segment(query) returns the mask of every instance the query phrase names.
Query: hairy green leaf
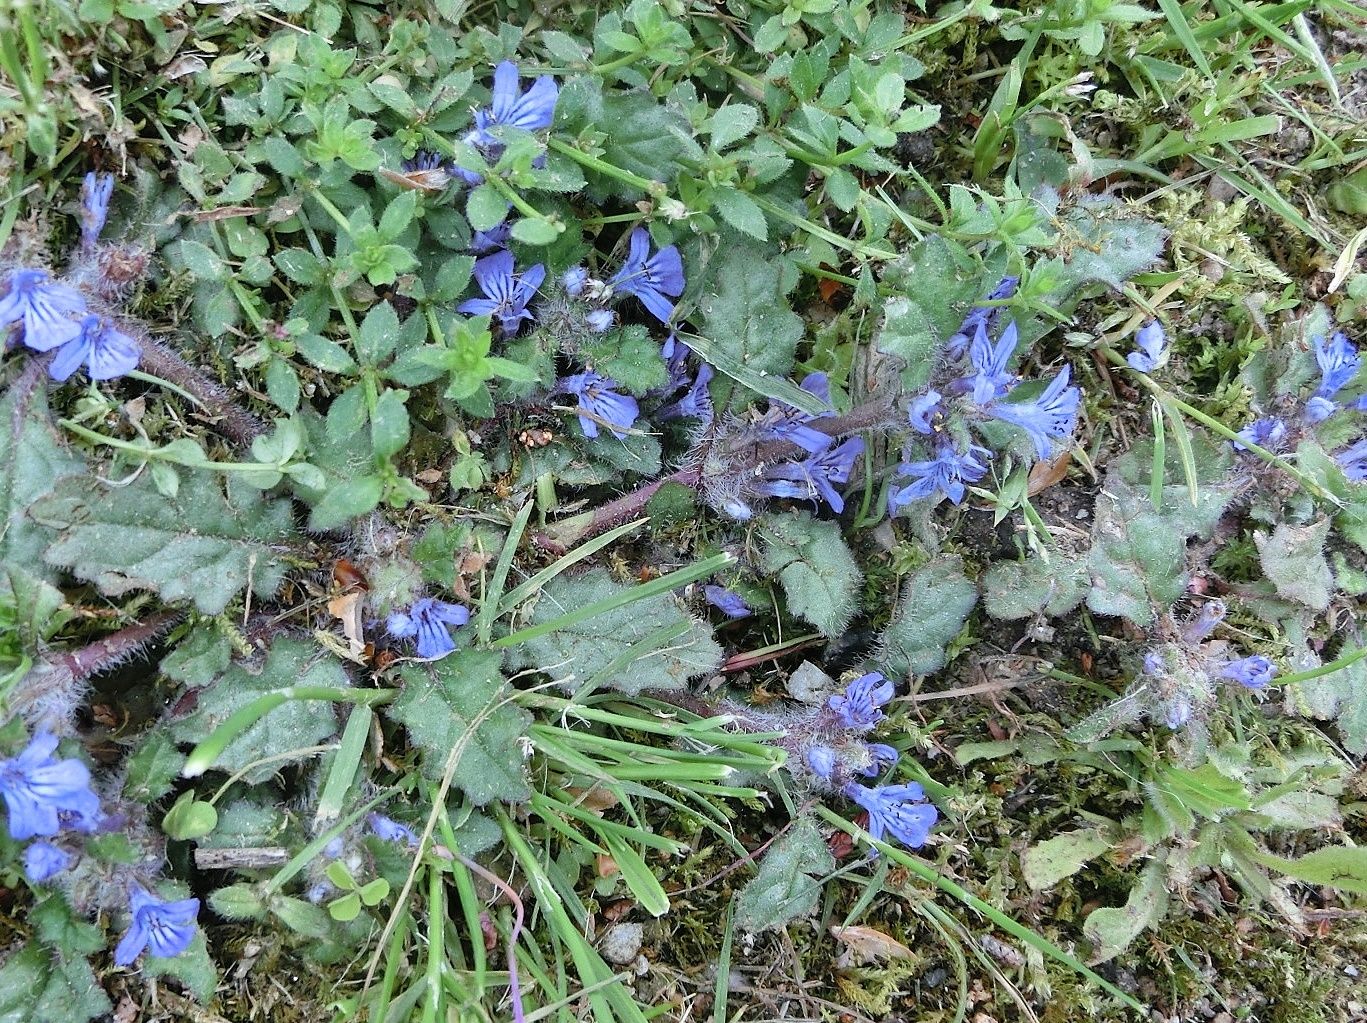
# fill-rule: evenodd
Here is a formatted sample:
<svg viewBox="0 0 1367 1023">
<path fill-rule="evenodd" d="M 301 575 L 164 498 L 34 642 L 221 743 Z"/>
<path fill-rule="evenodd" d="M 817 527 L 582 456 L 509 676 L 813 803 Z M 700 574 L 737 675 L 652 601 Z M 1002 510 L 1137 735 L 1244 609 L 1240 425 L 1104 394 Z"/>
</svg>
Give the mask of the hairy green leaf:
<svg viewBox="0 0 1367 1023">
<path fill-rule="evenodd" d="M 1089 586 L 1086 558 L 1054 550 L 1047 561 L 1036 552 L 1019 561 L 1004 561 L 993 564 L 983 577 L 983 595 L 985 611 L 992 617 L 1005 620 L 1019 620 L 1043 613 L 1052 616 L 1063 615 L 1077 607 L 1086 596 Z"/>
<path fill-rule="evenodd" d="M 742 889 L 736 901 L 735 922 L 742 929 L 753 932 L 781 926 L 789 921 L 809 915 L 815 910 L 822 887 L 820 877 L 835 870 L 835 861 L 822 835 L 811 819 L 804 817 L 795 823 L 790 831 L 772 845 L 762 860 L 757 876 Z"/>
<path fill-rule="evenodd" d="M 671 595 L 659 594 L 592 617 L 556 632 L 529 641 L 514 649 L 522 666 L 537 667 L 570 691 L 606 687 L 633 694 L 648 688 L 673 689 L 682 687 L 690 679 L 719 667 L 723 653 L 712 637 L 710 628 L 686 614 Z M 535 626 L 622 591 L 601 568 L 576 578 L 557 577 L 541 592 L 530 624 Z"/>
<path fill-rule="evenodd" d="M 494 801 L 521 802 L 530 797 L 520 739 L 525 735 L 532 718 L 508 699 L 513 693 L 500 672 L 500 654 L 463 649 L 426 666 L 410 665 L 403 669 L 404 692 L 391 708 L 391 716 L 405 725 L 413 742 L 424 751 L 423 772 L 433 779 L 441 778 L 450 757 L 456 756 L 452 785 L 466 794 L 479 807 Z"/>
<path fill-rule="evenodd" d="M 1326 518 L 1307 526 L 1296 526 L 1280 522 L 1270 535 L 1259 530 L 1254 536 L 1264 574 L 1275 586 L 1279 595 L 1320 611 L 1327 609 L 1333 589 L 1333 580 L 1324 551 L 1331 522 Z"/>
<path fill-rule="evenodd" d="M 294 686 L 346 688 L 351 684 L 337 659 L 309 640 L 277 638 L 261 663 L 235 663 L 211 685 L 200 691 L 192 714 L 172 724 L 172 734 L 181 743 L 200 743 L 234 712 L 263 695 Z M 338 722 L 333 703 L 317 700 L 288 700 L 264 714 L 227 745 L 214 764 L 216 769 L 231 773 L 252 766 L 243 777 L 248 784 L 258 784 L 269 779 L 290 761 L 276 760 L 256 764 L 275 755 L 319 744 L 336 734 Z"/>
<path fill-rule="evenodd" d="M 146 475 L 126 487 L 110 488 L 94 479 L 68 480 L 34 510 L 34 515 L 63 533 L 44 555 L 49 563 L 70 569 L 80 578 L 95 582 L 105 594 L 115 596 L 136 590 L 151 590 L 167 601 L 190 600 L 204 614 L 217 614 L 249 584 L 256 595 L 266 599 L 277 591 L 286 571 L 282 548 L 295 538 L 289 502 L 268 500 L 249 487 L 230 487 L 227 495 L 218 476 L 185 468 L 177 497 L 165 498 Z"/>
<path fill-rule="evenodd" d="M 1140 626 L 1148 626 L 1158 609 L 1169 607 L 1186 589 L 1185 535 L 1161 514 L 1155 512 L 1149 500 L 1112 473 L 1097 502 L 1090 560 L 1091 588 L 1087 600 L 1088 607 L 1097 613 L 1127 617 Z"/>
<path fill-rule="evenodd" d="M 4 516 L 0 534 L 0 565 L 20 567 L 47 582 L 55 581 L 57 575 L 43 563 L 41 553 L 55 535 L 51 528 L 37 522 L 30 516 L 29 509 L 53 492 L 60 480 L 81 473 L 84 462 L 63 446 L 48 419 L 44 390 L 39 386 L 26 401 L 13 387 L 0 401 L 0 515 Z"/>
<path fill-rule="evenodd" d="M 815 519 L 807 510 L 763 516 L 761 531 L 766 543 L 759 564 L 765 573 L 778 576 L 791 612 L 811 623 L 826 636 L 835 637 L 842 633 L 856 609 L 858 592 L 862 576 L 835 522 Z"/>
<path fill-rule="evenodd" d="M 879 660 L 889 678 L 903 678 L 910 674 L 930 674 L 946 664 L 946 647 L 962 628 L 977 599 L 977 589 L 964 573 L 962 562 L 957 556 L 939 556 L 913 573 L 905 583 L 891 622 L 881 637 Z"/>
</svg>

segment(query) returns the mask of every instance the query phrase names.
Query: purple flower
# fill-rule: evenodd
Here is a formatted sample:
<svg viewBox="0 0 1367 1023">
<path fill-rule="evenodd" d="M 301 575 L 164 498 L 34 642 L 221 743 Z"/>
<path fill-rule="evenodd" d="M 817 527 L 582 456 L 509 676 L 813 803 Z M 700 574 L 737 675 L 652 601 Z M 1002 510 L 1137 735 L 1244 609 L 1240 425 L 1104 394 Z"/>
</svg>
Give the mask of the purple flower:
<svg viewBox="0 0 1367 1023">
<path fill-rule="evenodd" d="M 835 712 L 840 724 L 846 728 L 861 731 L 871 729 L 885 718 L 880 708 L 892 698 L 895 692 L 894 684 L 879 673 L 875 672 L 863 675 L 848 683 L 844 693 L 831 696 L 828 701 L 828 708 Z"/>
<path fill-rule="evenodd" d="M 842 790 L 845 795 L 869 813 L 869 822 L 866 830 L 876 840 L 884 840 L 886 835 L 890 835 L 909 848 L 919 848 L 927 841 L 930 831 L 939 817 L 935 805 L 925 801 L 925 794 L 921 784 L 911 783 L 881 786 L 871 788 L 851 783 Z"/>
<path fill-rule="evenodd" d="M 470 299 L 458 305 L 458 311 L 466 314 L 497 316 L 502 333 L 510 337 L 516 334 L 523 320 L 535 318 L 526 306 L 545 278 L 545 269 L 542 264 L 535 264 L 520 275 L 514 274 L 514 260 L 511 251 L 503 250 L 477 260 L 474 269 L 476 282 L 486 297 L 482 299 Z"/>
<path fill-rule="evenodd" d="M 7 328 L 14 324 L 21 324 L 23 331 L 22 342 L 35 351 L 46 352 L 69 343 L 81 335 L 81 326 L 70 315 L 85 311 L 85 301 L 79 292 L 69 286 L 51 281 L 48 272 L 40 269 L 20 268 L 10 273 L 8 293 L 0 300 L 0 328 Z"/>
<path fill-rule="evenodd" d="M 386 631 L 394 638 L 408 638 L 416 636 L 416 651 L 420 658 L 431 660 L 442 658 L 455 650 L 456 646 L 450 634 L 449 626 L 463 626 L 469 621 L 469 610 L 462 605 L 448 603 L 430 597 L 417 600 L 407 613 L 396 612 L 388 617 Z"/>
<path fill-rule="evenodd" d="M 49 375 L 59 383 L 69 379 L 82 364 L 86 365 L 91 380 L 107 380 L 116 378 L 132 371 L 137 366 L 141 353 L 137 341 L 119 330 L 99 316 L 87 315 L 80 322 L 78 336 L 61 347 L 49 367 Z"/>
<path fill-rule="evenodd" d="M 129 967 L 148 947 L 154 956 L 165 958 L 177 956 L 186 950 L 194 937 L 200 902 L 196 897 L 173 902 L 163 902 L 136 883 L 130 893 L 131 926 L 117 945 L 114 958 L 116 965 Z"/>
<path fill-rule="evenodd" d="M 1237 433 L 1241 439 L 1275 453 L 1285 441 L 1287 433 L 1286 425 L 1281 419 L 1274 417 L 1265 417 L 1256 420 Z M 1248 450 L 1243 444 L 1232 442 L 1237 451 Z"/>
<path fill-rule="evenodd" d="M 888 514 L 895 517 L 902 507 L 914 501 L 929 498 L 940 492 L 957 506 L 966 494 L 965 484 L 978 482 L 987 472 L 986 461 L 991 459 L 991 451 L 977 445 L 970 445 L 966 452 L 959 453 L 950 444 L 942 444 L 935 459 L 899 464 L 896 470 L 899 476 L 908 478 L 912 481 L 903 487 L 891 487 L 888 494 Z"/>
<path fill-rule="evenodd" d="M 985 325 L 979 325 L 969 351 L 970 360 L 976 371 L 969 382 L 974 404 L 983 405 L 1006 394 L 1017 379 L 1006 367 L 1018 343 L 1018 331 L 1015 321 L 1010 321 L 995 346 L 990 342 Z"/>
<path fill-rule="evenodd" d="M 488 231 L 475 231 L 468 247 L 469 252 L 478 256 L 486 255 L 506 248 L 511 237 L 511 226 L 506 220 Z"/>
<path fill-rule="evenodd" d="M 1258 690 L 1266 688 L 1275 675 L 1275 667 L 1268 657 L 1256 655 L 1227 662 L 1217 670 L 1218 676 L 1238 683 L 1246 688 Z"/>
<path fill-rule="evenodd" d="M 1357 482 L 1367 481 L 1367 439 L 1359 441 L 1334 457 L 1348 479 Z"/>
<path fill-rule="evenodd" d="M 585 317 L 585 323 L 593 333 L 604 333 L 612 327 L 615 317 L 614 311 L 607 309 L 592 309 Z"/>
<path fill-rule="evenodd" d="M 1066 366 L 1038 397 L 1029 401 L 1017 402 L 993 401 L 987 408 L 988 415 L 1023 429 L 1034 444 L 1039 458 L 1046 459 L 1051 455 L 1054 441 L 1066 440 L 1072 436 L 1081 394 L 1078 388 L 1069 386 L 1070 367 Z"/>
<path fill-rule="evenodd" d="M 74 759 L 57 760 L 53 755 L 59 740 L 49 733 L 39 732 L 17 757 L 0 760 L 0 793 L 7 805 L 9 833 L 13 840 L 20 841 L 36 836 L 55 836 L 64 825 L 93 823 L 100 818 L 99 798 L 90 787 L 90 774 L 85 765 Z"/>
<path fill-rule="evenodd" d="M 832 781 L 837 762 L 835 751 L 831 747 L 824 745 L 814 745 L 807 748 L 804 752 L 804 758 L 808 767 L 815 775 L 828 783 Z"/>
<path fill-rule="evenodd" d="M 834 487 L 848 482 L 855 461 L 864 452 L 864 442 L 859 436 L 848 439 L 835 448 L 819 454 L 812 455 L 803 461 L 780 463 L 765 469 L 765 480 L 755 488 L 758 493 L 771 497 L 818 501 L 823 500 L 838 514 L 844 511 L 843 497 Z"/>
<path fill-rule="evenodd" d="M 704 596 L 707 602 L 718 609 L 727 617 L 733 619 L 738 619 L 750 616 L 753 612 L 738 595 L 721 586 L 709 584 L 703 587 Z"/>
<path fill-rule="evenodd" d="M 1134 339 L 1139 351 L 1127 355 L 1127 363 L 1138 372 L 1152 373 L 1167 361 L 1167 339 L 1161 324 L 1155 320 L 1148 323 L 1137 331 Z"/>
<path fill-rule="evenodd" d="M 575 266 L 566 271 L 562 276 L 562 284 L 566 294 L 572 297 L 578 297 L 583 291 L 589 279 L 588 270 L 582 266 Z"/>
<path fill-rule="evenodd" d="M 81 248 L 87 251 L 93 249 L 105 224 L 115 181 L 114 174 L 98 174 L 89 171 L 84 177 L 82 191 L 81 232 Z"/>
<path fill-rule="evenodd" d="M 1165 662 L 1161 654 L 1156 651 L 1149 651 L 1145 653 L 1143 661 L 1143 670 L 1145 674 L 1152 675 L 1157 675 L 1162 673 L 1165 668 Z"/>
<path fill-rule="evenodd" d="M 639 406 L 633 397 L 620 394 L 611 389 L 617 386 L 613 380 L 590 370 L 561 379 L 556 387 L 558 391 L 576 396 L 578 400 L 578 416 L 582 431 L 587 438 L 598 437 L 600 424 L 608 426 L 617 439 L 622 440 L 639 415 Z"/>
<path fill-rule="evenodd" d="M 1184 626 L 1182 633 L 1183 640 L 1188 643 L 1197 643 L 1209 636 L 1213 630 L 1226 616 L 1227 609 L 1225 603 L 1218 599 L 1213 599 L 1202 605 L 1196 617 Z"/>
<path fill-rule="evenodd" d="M 990 332 L 1001 311 L 1001 306 L 977 305 L 969 312 L 958 331 L 946 341 L 945 350 L 949 356 L 957 358 L 969 344 L 971 339 L 976 337 L 980 328 Z M 989 302 L 1005 301 L 1013 295 L 1019 282 L 1019 277 L 1007 276 L 989 294 L 984 301 Z"/>
<path fill-rule="evenodd" d="M 1321 373 L 1321 383 L 1316 392 L 1316 397 L 1331 398 L 1356 375 L 1360 364 L 1359 354 L 1343 332 L 1335 332 L 1327 342 L 1321 335 L 1312 338 L 1317 363 Z"/>
<path fill-rule="evenodd" d="M 888 768 L 896 764 L 899 758 L 897 750 L 890 745 L 879 743 L 869 743 L 865 747 L 870 759 L 870 764 L 858 770 L 861 775 L 867 777 L 878 777 Z"/>
<path fill-rule="evenodd" d="M 35 841 L 27 847 L 24 854 L 24 865 L 25 873 L 29 880 L 35 884 L 44 882 L 69 868 L 74 861 L 74 857 L 64 849 L 44 841 Z"/>
<path fill-rule="evenodd" d="M 939 392 L 931 390 L 913 399 L 908 410 L 908 419 L 912 429 L 921 434 L 929 435 L 935 432 L 935 418 L 941 414 L 940 403 L 943 397 Z"/>
<path fill-rule="evenodd" d="M 668 298 L 681 296 L 685 284 L 681 258 L 677 248 L 671 244 L 652 255 L 649 253 L 651 242 L 649 234 L 644 228 L 636 228 L 631 235 L 628 259 L 608 283 L 613 292 L 635 296 L 649 312 L 662 322 L 668 322 L 674 311 L 673 303 Z"/>
<path fill-rule="evenodd" d="M 678 418 L 693 418 L 709 420 L 713 417 L 713 408 L 708 386 L 714 375 L 713 367 L 703 362 L 699 367 L 696 378 L 686 394 L 676 401 L 654 413 L 656 421 L 665 421 Z"/>
</svg>

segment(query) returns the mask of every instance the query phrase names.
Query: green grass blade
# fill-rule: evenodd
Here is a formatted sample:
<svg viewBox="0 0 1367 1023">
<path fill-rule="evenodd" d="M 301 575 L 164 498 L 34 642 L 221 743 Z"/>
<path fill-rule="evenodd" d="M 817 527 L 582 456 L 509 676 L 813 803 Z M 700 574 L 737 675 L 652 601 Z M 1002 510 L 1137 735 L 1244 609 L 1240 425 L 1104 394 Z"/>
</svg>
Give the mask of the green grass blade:
<svg viewBox="0 0 1367 1023">
<path fill-rule="evenodd" d="M 354 783 L 374 714 L 369 706 L 363 704 L 354 707 L 348 718 L 341 740 L 320 796 L 315 814 L 315 825 L 322 825 L 338 816 Z"/>
<path fill-rule="evenodd" d="M 1164 15 L 1173 33 L 1191 57 L 1196 66 L 1208 80 L 1214 79 L 1213 73 L 1202 49 L 1195 37 L 1178 0 L 1158 0 L 1158 4 Z"/>
<path fill-rule="evenodd" d="M 734 556 L 723 553 L 637 586 L 627 589 L 562 616 L 502 637 L 488 645 L 494 649 L 503 649 L 580 624 L 598 615 L 681 587 L 712 575 L 734 563 Z"/>
<path fill-rule="evenodd" d="M 503 595 L 499 603 L 498 610 L 500 614 L 511 610 L 564 571 L 648 522 L 648 516 L 621 525 L 577 547 Z"/>
<path fill-rule="evenodd" d="M 529 500 L 522 507 L 514 519 L 506 538 L 492 577 L 483 595 L 477 619 L 477 634 L 481 644 L 488 644 L 493 624 L 498 614 L 501 595 L 516 551 L 535 504 Z"/>
</svg>

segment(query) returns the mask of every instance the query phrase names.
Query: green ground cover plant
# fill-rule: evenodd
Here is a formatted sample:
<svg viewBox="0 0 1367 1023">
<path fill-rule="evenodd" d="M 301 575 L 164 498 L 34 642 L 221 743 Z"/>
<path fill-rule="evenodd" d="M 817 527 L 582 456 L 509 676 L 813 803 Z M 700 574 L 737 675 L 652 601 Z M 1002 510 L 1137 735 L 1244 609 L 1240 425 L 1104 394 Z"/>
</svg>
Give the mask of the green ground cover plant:
<svg viewBox="0 0 1367 1023">
<path fill-rule="evenodd" d="M 1068 0 L 877 3 L 860 0 L 613 3 L 15 0 L 0 12 L 0 657 L 0 1020 L 743 1020 L 1367 1019 L 1367 639 L 1367 376 L 1356 344 L 1367 318 L 1367 16 L 1350 0 Z"/>
</svg>

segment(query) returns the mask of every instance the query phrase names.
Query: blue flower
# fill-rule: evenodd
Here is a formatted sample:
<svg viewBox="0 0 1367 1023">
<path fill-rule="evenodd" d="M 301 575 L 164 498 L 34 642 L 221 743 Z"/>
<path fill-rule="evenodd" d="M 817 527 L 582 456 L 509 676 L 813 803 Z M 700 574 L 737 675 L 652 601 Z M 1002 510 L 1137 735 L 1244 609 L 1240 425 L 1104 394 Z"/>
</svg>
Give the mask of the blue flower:
<svg viewBox="0 0 1367 1023">
<path fill-rule="evenodd" d="M 475 315 L 497 316 L 502 333 L 509 337 L 516 334 L 523 320 L 535 318 L 526 307 L 546 276 L 543 264 L 535 264 L 520 275 L 514 274 L 514 260 L 511 251 L 503 250 L 477 260 L 474 269 L 475 280 L 486 298 L 466 300 L 457 307 L 459 312 Z"/>
<path fill-rule="evenodd" d="M 817 744 L 809 747 L 804 751 L 804 758 L 809 769 L 818 777 L 827 782 L 831 782 L 837 765 L 837 759 L 835 751 L 829 746 Z"/>
<path fill-rule="evenodd" d="M 1148 323 L 1137 331 L 1134 339 L 1139 351 L 1127 355 L 1127 361 L 1131 367 L 1140 372 L 1151 373 L 1166 363 L 1168 355 L 1167 348 L 1168 342 L 1161 323 L 1155 320 Z"/>
<path fill-rule="evenodd" d="M 25 850 L 24 857 L 25 873 L 29 880 L 35 884 L 44 882 L 69 868 L 74 861 L 74 857 L 64 849 L 44 841 L 32 842 Z"/>
<path fill-rule="evenodd" d="M 1275 453 L 1285 441 L 1287 433 L 1287 427 L 1281 419 L 1274 417 L 1264 417 L 1254 421 L 1237 434 L 1241 439 Z M 1232 442 L 1236 450 L 1248 450 L 1243 444 Z"/>
<path fill-rule="evenodd" d="M 407 613 L 395 613 L 390 615 L 386 624 L 387 633 L 396 638 L 408 638 L 416 636 L 416 650 L 419 657 L 430 660 L 442 658 L 455 650 L 456 646 L 450 634 L 449 626 L 463 626 L 469 621 L 469 610 L 462 605 L 448 603 L 430 597 L 417 600 Z"/>
<path fill-rule="evenodd" d="M 1348 479 L 1357 482 L 1367 481 L 1367 439 L 1359 441 L 1334 457 Z"/>
<path fill-rule="evenodd" d="M 1321 335 L 1312 338 L 1317 363 L 1321 373 L 1321 383 L 1316 392 L 1316 397 L 1331 398 L 1356 375 L 1360 364 L 1360 355 L 1342 332 L 1335 332 L 1327 342 Z"/>
<path fill-rule="evenodd" d="M 1307 399 L 1303 412 L 1304 417 L 1310 424 L 1318 424 L 1328 419 L 1339 410 L 1338 404 L 1331 399 L 1317 394 Z"/>
<path fill-rule="evenodd" d="M 896 764 L 899 758 L 899 754 L 895 748 L 889 745 L 880 743 L 871 743 L 864 746 L 871 762 L 866 766 L 858 770 L 861 775 L 867 777 L 878 777 L 888 768 Z"/>
<path fill-rule="evenodd" d="M 410 848 L 416 848 L 419 844 L 419 838 L 412 829 L 381 814 L 372 811 L 367 818 L 372 833 L 382 840 L 395 843 L 402 842 Z"/>
<path fill-rule="evenodd" d="M 635 398 L 614 392 L 615 381 L 589 370 L 560 380 L 557 386 L 558 391 L 576 396 L 578 400 L 578 416 L 581 429 L 586 437 L 594 438 L 598 437 L 600 424 L 607 426 L 618 440 L 624 439 L 639 415 L 639 407 Z"/>
<path fill-rule="evenodd" d="M 115 181 L 114 174 L 98 174 L 89 171 L 84 177 L 82 191 L 81 234 L 81 247 L 87 251 L 93 248 L 105 224 Z"/>
<path fill-rule="evenodd" d="M 1193 708 L 1189 697 L 1183 694 L 1178 694 L 1167 701 L 1164 707 L 1164 722 L 1170 729 L 1175 730 L 1181 729 L 1190 720 Z"/>
<path fill-rule="evenodd" d="M 321 854 L 327 859 L 334 860 L 340 858 L 344 851 L 345 845 L 342 835 L 336 835 L 324 847 Z"/>
<path fill-rule="evenodd" d="M 511 225 L 505 221 L 487 231 L 475 231 L 468 247 L 469 252 L 478 256 L 486 255 L 506 248 L 511 237 Z"/>
<path fill-rule="evenodd" d="M 908 419 L 912 429 L 921 434 L 929 435 L 935 432 L 936 426 L 935 420 L 941 414 L 940 403 L 943 395 L 934 390 L 930 390 L 912 400 L 908 410 Z"/>
<path fill-rule="evenodd" d="M 926 802 L 923 788 L 916 782 L 882 786 L 871 788 L 851 783 L 842 790 L 845 795 L 869 813 L 869 820 L 866 830 L 874 839 L 882 841 L 888 834 L 910 848 L 919 848 L 927 841 L 931 829 L 938 819 L 938 811 L 933 804 Z"/>
<path fill-rule="evenodd" d="M 40 269 L 20 268 L 10 273 L 8 293 L 0 300 L 0 328 L 7 328 L 14 324 L 22 324 L 24 344 L 35 351 L 45 352 L 69 343 L 81 334 L 81 326 L 70 315 L 85 311 L 85 303 L 81 294 L 69 286 L 51 281 L 48 272 Z"/>
<path fill-rule="evenodd" d="M 756 425 L 760 436 L 767 439 L 790 441 L 814 456 L 825 451 L 833 444 L 833 437 L 806 425 L 816 419 L 834 416 L 833 410 L 813 416 L 785 403 L 775 402 Z M 801 381 L 800 387 L 826 404 L 830 405 L 829 382 L 826 373 L 810 373 Z"/>
<path fill-rule="evenodd" d="M 497 140 L 488 134 L 488 129 L 497 126 L 509 126 L 530 132 L 550 127 L 553 123 L 559 88 L 550 76 L 539 76 L 524 93 L 521 89 L 517 65 L 511 61 L 503 61 L 497 65 L 494 72 L 491 108 L 475 112 L 476 129 L 483 144 L 497 144 Z"/>
<path fill-rule="evenodd" d="M 585 323 L 593 333 L 604 333 L 612 327 L 615 315 L 611 309 L 592 309 L 585 317 Z"/>
<path fill-rule="evenodd" d="M 874 672 L 860 676 L 847 685 L 844 693 L 831 696 L 828 701 L 828 708 L 836 713 L 839 723 L 846 728 L 861 731 L 871 729 L 885 718 L 880 708 L 892 698 L 895 692 L 894 684 L 880 673 Z"/>
<path fill-rule="evenodd" d="M 703 587 L 704 596 L 707 602 L 718 609 L 727 617 L 733 619 L 738 619 L 750 616 L 753 612 L 738 595 L 721 586 L 709 584 Z"/>
<path fill-rule="evenodd" d="M 1213 630 L 1226 616 L 1227 609 L 1223 600 L 1213 599 L 1202 605 L 1196 617 L 1182 628 L 1182 639 L 1189 643 L 1197 643 L 1209 636 Z"/>
<path fill-rule="evenodd" d="M 1081 393 L 1078 388 L 1069 386 L 1070 367 L 1066 366 L 1039 396 L 1032 400 L 1020 402 L 993 402 L 987 408 L 988 415 L 1023 429 L 1034 444 L 1039 458 L 1046 459 L 1051 455 L 1054 440 L 1066 440 L 1072 436 Z"/>
<path fill-rule="evenodd" d="M 914 501 L 929 498 L 940 492 L 957 506 L 962 501 L 966 492 L 965 483 L 977 483 L 987 472 L 986 460 L 991 460 L 991 451 L 977 445 L 970 445 L 966 452 L 960 453 L 948 444 L 942 444 L 934 459 L 899 464 L 896 471 L 900 476 L 910 478 L 911 482 L 903 487 L 890 487 L 888 495 L 888 513 L 895 517 L 902 507 Z"/>
<path fill-rule="evenodd" d="M 699 367 L 695 380 L 686 394 L 676 401 L 660 409 L 655 415 L 655 420 L 662 421 L 678 418 L 694 418 L 710 420 L 714 414 L 708 386 L 714 375 L 714 369 L 708 364 L 702 363 Z"/>
<path fill-rule="evenodd" d="M 49 367 L 50 377 L 59 382 L 69 379 L 82 364 L 86 365 L 91 380 L 110 380 L 131 372 L 137 366 L 141 353 L 137 341 L 116 328 L 100 316 L 88 315 L 80 320 L 78 337 L 61 347 Z"/>
<path fill-rule="evenodd" d="M 951 357 L 957 358 L 969 344 L 971 339 L 976 337 L 980 328 L 990 332 L 1001 311 L 1001 306 L 977 305 L 969 312 L 958 331 L 947 340 L 945 346 L 946 353 Z M 1007 300 L 1014 294 L 1019 281 L 1019 277 L 1007 276 L 986 297 L 985 302 L 995 302 Z"/>
<path fill-rule="evenodd" d="M 589 279 L 588 270 L 582 266 L 575 266 L 566 271 L 562 276 L 562 284 L 566 294 L 572 297 L 578 297 L 583 291 Z"/>
<path fill-rule="evenodd" d="M 857 436 L 846 440 L 834 449 L 810 456 L 802 462 L 786 462 L 771 466 L 764 471 L 764 480 L 755 488 L 758 493 L 771 497 L 818 501 L 823 500 L 838 514 L 844 511 L 843 497 L 834 487 L 848 482 L 855 461 L 864 452 L 864 441 Z"/>
<path fill-rule="evenodd" d="M 72 817 L 76 823 L 94 823 L 100 816 L 99 798 L 90 787 L 90 774 L 85 765 L 74 759 L 57 760 L 53 755 L 59 741 L 54 735 L 39 732 L 17 757 L 0 760 L 0 793 L 7 806 L 10 838 L 19 841 L 36 836 L 54 836 Z"/>
<path fill-rule="evenodd" d="M 662 322 L 668 322 L 674 311 L 673 303 L 668 298 L 681 296 L 685 284 L 681 258 L 677 248 L 671 244 L 650 256 L 651 239 L 645 228 L 636 228 L 631 235 L 628 259 L 608 283 L 613 292 L 635 296 L 649 312 Z"/>
<path fill-rule="evenodd" d="M 1234 681 L 1247 688 L 1257 690 L 1266 688 L 1275 675 L 1275 667 L 1269 658 L 1260 655 L 1256 655 L 1228 662 L 1219 668 L 1217 673 L 1220 677 Z"/>
<path fill-rule="evenodd" d="M 969 382 L 974 404 L 983 405 L 1006 394 L 1018 378 L 1007 370 L 1007 365 L 1018 344 L 1018 330 L 1015 321 L 1010 321 L 995 346 L 990 342 L 985 324 L 979 326 L 968 354 L 976 372 Z"/>
<path fill-rule="evenodd" d="M 428 171 L 447 170 L 449 166 L 449 162 L 445 157 L 438 153 L 426 150 L 418 150 L 413 158 L 402 161 L 401 166 L 402 171 L 409 174 Z"/>
<path fill-rule="evenodd" d="M 1145 653 L 1143 661 L 1143 670 L 1145 674 L 1156 676 L 1163 673 L 1166 666 L 1163 656 L 1158 651 L 1149 651 Z"/>
<path fill-rule="evenodd" d="M 197 916 L 200 906 L 199 899 L 193 898 L 172 902 L 163 902 L 136 883 L 130 893 L 131 925 L 116 947 L 114 961 L 118 966 L 130 966 L 144 950 L 150 948 L 152 955 L 163 958 L 174 957 L 184 952 L 194 938 Z"/>
</svg>

